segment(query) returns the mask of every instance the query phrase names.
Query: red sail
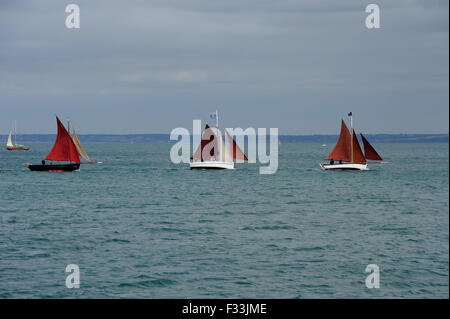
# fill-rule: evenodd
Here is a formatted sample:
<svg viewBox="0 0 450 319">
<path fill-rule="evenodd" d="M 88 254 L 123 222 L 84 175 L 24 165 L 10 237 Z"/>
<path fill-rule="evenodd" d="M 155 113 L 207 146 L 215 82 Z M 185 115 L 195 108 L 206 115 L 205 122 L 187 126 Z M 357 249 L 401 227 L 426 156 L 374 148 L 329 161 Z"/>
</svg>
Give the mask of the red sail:
<svg viewBox="0 0 450 319">
<path fill-rule="evenodd" d="M 348 129 L 343 120 L 342 119 L 341 126 L 341 130 L 339 139 L 335 147 L 325 160 L 338 160 L 350 162 L 351 160 L 351 137 Z"/>
<path fill-rule="evenodd" d="M 380 160 L 381 162 L 382 158 L 381 157 L 371 145 L 365 137 L 360 133 L 363 143 L 364 146 L 365 158 L 369 160 Z"/>
<path fill-rule="evenodd" d="M 205 129 L 202 136 L 201 142 L 199 146 L 193 156 L 193 159 L 197 161 L 202 161 L 206 160 L 209 161 L 212 157 L 216 158 L 216 152 L 218 152 L 218 144 L 216 136 L 208 124 L 206 124 Z M 212 147 L 211 148 L 209 153 L 210 157 L 208 157 L 204 158 L 203 154 L 204 148 L 208 145 L 208 148 Z M 213 143 L 210 145 L 207 144 Z"/>
<path fill-rule="evenodd" d="M 248 161 L 248 159 L 246 155 L 244 154 L 235 141 L 228 132 L 229 131 L 225 130 L 230 146 L 230 148 L 233 160 L 234 159 L 236 159 L 244 161 Z"/>
<path fill-rule="evenodd" d="M 52 149 L 45 159 L 53 161 L 68 161 L 73 162 L 80 163 L 78 152 L 75 145 L 66 129 L 59 119 L 60 118 L 56 117 L 58 130 L 57 133 L 57 137 L 54 145 Z"/>
<path fill-rule="evenodd" d="M 352 162 L 355 163 L 362 164 L 366 164 L 366 159 L 360 147 L 360 145 L 358 141 L 357 136 L 353 129 L 353 157 Z"/>
</svg>

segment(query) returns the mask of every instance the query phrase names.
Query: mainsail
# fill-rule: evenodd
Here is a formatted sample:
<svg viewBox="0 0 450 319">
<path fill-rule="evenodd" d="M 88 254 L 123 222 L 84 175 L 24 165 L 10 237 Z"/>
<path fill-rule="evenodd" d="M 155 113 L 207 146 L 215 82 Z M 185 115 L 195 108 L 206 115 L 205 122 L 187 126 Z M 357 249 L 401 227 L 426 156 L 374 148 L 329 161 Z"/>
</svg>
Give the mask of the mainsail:
<svg viewBox="0 0 450 319">
<path fill-rule="evenodd" d="M 230 150 L 232 159 L 235 159 L 241 161 L 247 162 L 248 160 L 247 156 L 245 155 L 239 147 L 236 142 L 228 132 L 229 131 L 225 130 L 230 146 Z"/>
<path fill-rule="evenodd" d="M 332 151 L 325 160 L 338 160 L 350 162 L 352 160 L 351 155 L 351 138 L 350 133 L 344 121 L 345 120 L 342 120 L 341 125 L 341 129 L 340 136 L 336 145 Z"/>
<path fill-rule="evenodd" d="M 14 146 L 12 142 L 12 133 L 10 130 L 9 136 L 7 142 L 7 147 L 14 147 Z"/>
<path fill-rule="evenodd" d="M 73 131 L 73 135 L 72 139 L 75 145 L 79 155 L 85 160 L 89 162 L 91 161 L 80 142 L 76 133 L 74 129 Z"/>
<path fill-rule="evenodd" d="M 208 124 L 206 124 L 202 137 L 200 144 L 193 156 L 194 161 L 204 161 L 215 160 L 219 159 L 218 149 L 218 140 L 216 135 Z"/>
<path fill-rule="evenodd" d="M 380 160 L 381 162 L 382 158 L 381 157 L 372 146 L 364 136 L 360 133 L 363 142 L 364 148 L 365 158 L 369 160 Z"/>
<path fill-rule="evenodd" d="M 210 126 L 206 123 L 205 129 L 202 136 L 201 142 L 194 154 L 192 159 L 196 161 L 207 161 L 214 160 L 222 162 L 231 162 L 235 159 L 241 161 L 248 161 L 247 157 L 242 151 L 227 130 L 225 130 L 230 147 L 229 150 L 226 146 L 226 143 L 222 137 L 218 138 L 217 135 Z"/>
<path fill-rule="evenodd" d="M 64 126 L 61 122 L 58 117 L 56 117 L 58 130 L 57 133 L 57 137 L 54 145 L 52 149 L 45 159 L 47 160 L 60 161 L 68 161 L 78 163 L 80 163 L 79 154 L 78 156 L 78 151 L 72 139 Z"/>
<path fill-rule="evenodd" d="M 366 159 L 363 154 L 357 138 L 357 136 L 354 131 L 355 130 L 352 130 L 353 140 L 353 145 L 352 149 L 353 151 L 352 153 L 353 157 L 351 162 L 354 163 L 362 164 L 366 164 Z"/>
</svg>

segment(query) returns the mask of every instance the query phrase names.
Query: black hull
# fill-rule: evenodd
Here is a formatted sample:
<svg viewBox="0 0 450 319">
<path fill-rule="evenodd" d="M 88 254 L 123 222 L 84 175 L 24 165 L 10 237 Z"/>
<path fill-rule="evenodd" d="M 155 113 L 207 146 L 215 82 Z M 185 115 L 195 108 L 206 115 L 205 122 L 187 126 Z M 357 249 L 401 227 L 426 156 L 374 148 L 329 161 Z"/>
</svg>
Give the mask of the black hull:
<svg viewBox="0 0 450 319">
<path fill-rule="evenodd" d="M 69 172 L 77 170 L 81 167 L 79 163 L 74 163 L 72 164 L 63 164 L 43 165 L 28 165 L 28 168 L 32 171 L 48 171 L 65 172 Z"/>
</svg>

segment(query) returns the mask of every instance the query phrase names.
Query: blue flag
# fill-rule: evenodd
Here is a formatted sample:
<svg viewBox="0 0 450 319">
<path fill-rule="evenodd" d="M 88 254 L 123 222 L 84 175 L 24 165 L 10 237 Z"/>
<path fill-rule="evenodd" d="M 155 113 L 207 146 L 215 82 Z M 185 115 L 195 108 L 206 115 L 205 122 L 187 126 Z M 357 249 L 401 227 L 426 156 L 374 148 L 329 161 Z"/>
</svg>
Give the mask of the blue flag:
<svg viewBox="0 0 450 319">
<path fill-rule="evenodd" d="M 216 119 L 216 113 L 211 113 L 210 116 L 211 119 Z"/>
</svg>

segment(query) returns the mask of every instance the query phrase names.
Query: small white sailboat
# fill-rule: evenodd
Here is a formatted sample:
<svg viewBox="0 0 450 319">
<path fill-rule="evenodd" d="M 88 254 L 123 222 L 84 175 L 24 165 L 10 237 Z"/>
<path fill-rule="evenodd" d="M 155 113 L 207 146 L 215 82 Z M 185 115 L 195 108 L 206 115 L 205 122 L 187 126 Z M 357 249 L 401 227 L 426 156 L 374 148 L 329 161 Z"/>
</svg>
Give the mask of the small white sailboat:
<svg viewBox="0 0 450 319">
<path fill-rule="evenodd" d="M 16 133 L 16 121 L 14 121 L 14 144 L 12 141 L 12 131 L 10 131 L 6 146 L 6 149 L 9 151 L 25 151 L 29 150 L 29 148 L 24 146 L 25 145 L 17 144 L 16 141 L 17 140 Z"/>
<path fill-rule="evenodd" d="M 337 144 L 326 159 L 331 162 L 328 164 L 321 163 L 320 165 L 323 170 L 368 170 L 367 160 L 381 161 L 382 159 L 379 155 L 362 134 L 361 135 L 364 145 L 365 155 L 362 151 L 356 135 L 353 128 L 353 124 L 352 111 L 347 115 L 350 117 L 351 129 L 350 133 L 343 119 L 341 122 L 341 132 Z"/>
<path fill-rule="evenodd" d="M 237 159 L 247 163 L 248 159 L 228 132 L 229 131 L 225 130 L 230 147 L 231 148 L 226 147 L 225 142 L 219 131 L 218 116 L 217 109 L 212 118 L 216 118 L 216 133 L 207 123 L 205 127 L 200 144 L 191 159 L 190 165 L 190 169 L 234 169 L 234 164 L 233 159 Z"/>
</svg>

